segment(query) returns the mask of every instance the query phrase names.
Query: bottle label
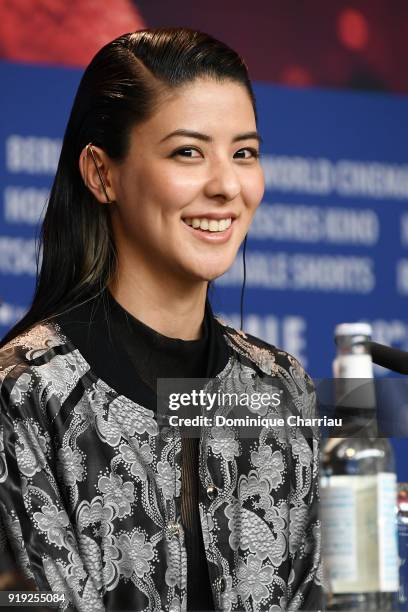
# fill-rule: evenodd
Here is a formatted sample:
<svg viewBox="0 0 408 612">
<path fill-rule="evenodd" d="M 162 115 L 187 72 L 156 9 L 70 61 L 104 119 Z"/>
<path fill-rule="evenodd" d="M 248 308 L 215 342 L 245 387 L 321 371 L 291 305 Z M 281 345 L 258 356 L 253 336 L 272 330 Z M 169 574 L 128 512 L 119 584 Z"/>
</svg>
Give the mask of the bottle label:
<svg viewBox="0 0 408 612">
<path fill-rule="evenodd" d="M 396 475 L 391 473 L 381 473 L 374 475 L 341 475 L 321 478 L 321 510 L 323 529 L 323 552 L 330 580 L 330 588 L 333 593 L 386 592 L 398 591 L 397 517 L 396 512 Z"/>
<path fill-rule="evenodd" d="M 400 514 L 398 524 L 399 555 L 400 559 L 400 577 L 399 600 L 399 610 L 408 610 L 408 563 L 407 565 L 408 557 L 408 524 L 406 521 L 405 512 Z"/>
<path fill-rule="evenodd" d="M 366 379 L 373 378 L 373 366 L 371 354 L 348 354 L 346 355 L 338 355 L 333 362 L 333 374 L 335 378 L 355 378 Z"/>
<path fill-rule="evenodd" d="M 397 505 L 397 495 L 396 474 L 386 473 L 378 475 L 378 517 L 379 549 L 380 571 L 380 583 L 382 591 L 398 591 L 399 587 L 399 567 L 398 544 Z"/>
</svg>

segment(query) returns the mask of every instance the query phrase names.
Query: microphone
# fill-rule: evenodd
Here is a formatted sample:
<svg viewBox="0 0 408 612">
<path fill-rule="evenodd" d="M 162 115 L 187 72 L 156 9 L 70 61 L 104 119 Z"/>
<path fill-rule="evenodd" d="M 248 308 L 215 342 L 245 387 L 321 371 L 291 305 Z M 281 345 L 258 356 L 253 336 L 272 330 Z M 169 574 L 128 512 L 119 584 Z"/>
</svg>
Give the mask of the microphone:
<svg viewBox="0 0 408 612">
<path fill-rule="evenodd" d="M 371 341 L 367 343 L 371 352 L 372 360 L 375 364 L 379 365 L 393 371 L 403 374 L 408 374 L 408 352 Z"/>
</svg>

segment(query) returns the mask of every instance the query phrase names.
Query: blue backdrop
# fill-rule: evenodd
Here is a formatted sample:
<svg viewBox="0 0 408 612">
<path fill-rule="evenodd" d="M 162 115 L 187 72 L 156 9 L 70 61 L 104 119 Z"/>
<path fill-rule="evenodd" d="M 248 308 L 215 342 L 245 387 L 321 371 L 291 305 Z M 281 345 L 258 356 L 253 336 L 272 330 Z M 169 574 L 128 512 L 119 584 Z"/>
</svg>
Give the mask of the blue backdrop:
<svg viewBox="0 0 408 612">
<path fill-rule="evenodd" d="M 373 324 L 375 340 L 408 350 L 408 315 L 406 306 L 408 293 L 408 143 L 407 98 L 381 94 L 366 94 L 338 91 L 293 89 L 257 83 L 255 87 L 259 116 L 259 129 L 264 140 L 262 161 L 266 179 L 266 191 L 248 237 L 244 329 L 295 354 L 314 377 L 330 376 L 334 353 L 333 328 L 339 322 L 364 320 Z M 17 65 L 3 62 L 0 66 L 2 90 L 3 119 L 0 124 L 0 173 L 3 201 L 0 219 L 0 336 L 24 313 L 30 301 L 35 279 L 35 235 L 57 164 L 64 129 L 82 70 Z M 238 326 L 243 261 L 239 255 L 234 265 L 216 284 L 212 299 L 214 311 Z M 408 480 L 408 467 L 404 468 L 402 457 L 405 439 L 397 443 L 399 480 Z M 384 376 L 386 372 L 377 369 L 377 376 Z"/>
</svg>

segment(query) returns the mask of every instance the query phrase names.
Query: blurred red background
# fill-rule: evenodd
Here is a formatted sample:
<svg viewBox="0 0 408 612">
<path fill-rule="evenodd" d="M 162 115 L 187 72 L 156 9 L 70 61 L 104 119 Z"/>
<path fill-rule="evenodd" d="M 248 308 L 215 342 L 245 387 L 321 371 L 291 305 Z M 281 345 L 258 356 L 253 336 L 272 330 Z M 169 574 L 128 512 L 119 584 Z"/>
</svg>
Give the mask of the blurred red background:
<svg viewBox="0 0 408 612">
<path fill-rule="evenodd" d="M 242 54 L 248 64 L 252 80 L 280 83 L 296 86 L 317 86 L 351 88 L 408 93 L 408 2 L 404 0 L 361 0 L 355 1 L 299 0 L 238 2 L 230 0 L 211 0 L 201 1 L 133 0 L 69 0 L 3 0 L 0 6 L 0 56 L 5 59 L 72 66 L 84 66 L 103 44 L 122 33 L 150 26 L 185 26 L 205 31 L 225 41 Z"/>
</svg>

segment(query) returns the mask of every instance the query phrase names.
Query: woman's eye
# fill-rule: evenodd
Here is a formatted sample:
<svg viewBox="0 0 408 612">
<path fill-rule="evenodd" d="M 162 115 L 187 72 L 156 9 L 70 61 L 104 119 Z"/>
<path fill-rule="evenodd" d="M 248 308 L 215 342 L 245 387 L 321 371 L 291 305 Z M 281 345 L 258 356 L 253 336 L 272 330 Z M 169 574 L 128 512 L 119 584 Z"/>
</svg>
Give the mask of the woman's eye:
<svg viewBox="0 0 408 612">
<path fill-rule="evenodd" d="M 171 157 L 181 156 L 186 158 L 190 158 L 192 159 L 200 157 L 201 153 L 197 149 L 190 147 L 186 147 L 179 149 L 172 153 Z M 258 159 L 260 156 L 260 152 L 256 149 L 248 147 L 241 149 L 234 154 L 235 159 L 238 156 L 238 159 Z M 194 155 L 194 152 L 198 154 L 199 155 Z M 245 155 L 238 155 L 242 153 Z M 247 155 L 244 153 L 250 153 Z"/>
<path fill-rule="evenodd" d="M 188 153 L 194 152 L 198 153 L 200 152 L 196 149 L 189 147 L 184 147 L 186 148 L 179 149 L 175 151 L 172 155 L 172 157 L 175 156 L 180 155 L 183 157 L 192 158 L 196 157 Z M 184 153 L 186 153 L 187 151 L 187 154 Z"/>
<path fill-rule="evenodd" d="M 243 152 L 248 152 L 251 154 L 248 156 L 243 156 L 239 158 L 241 159 L 249 159 L 253 158 L 258 159 L 260 156 L 260 154 L 258 150 L 253 148 L 244 148 L 237 151 L 236 155 Z"/>
</svg>

